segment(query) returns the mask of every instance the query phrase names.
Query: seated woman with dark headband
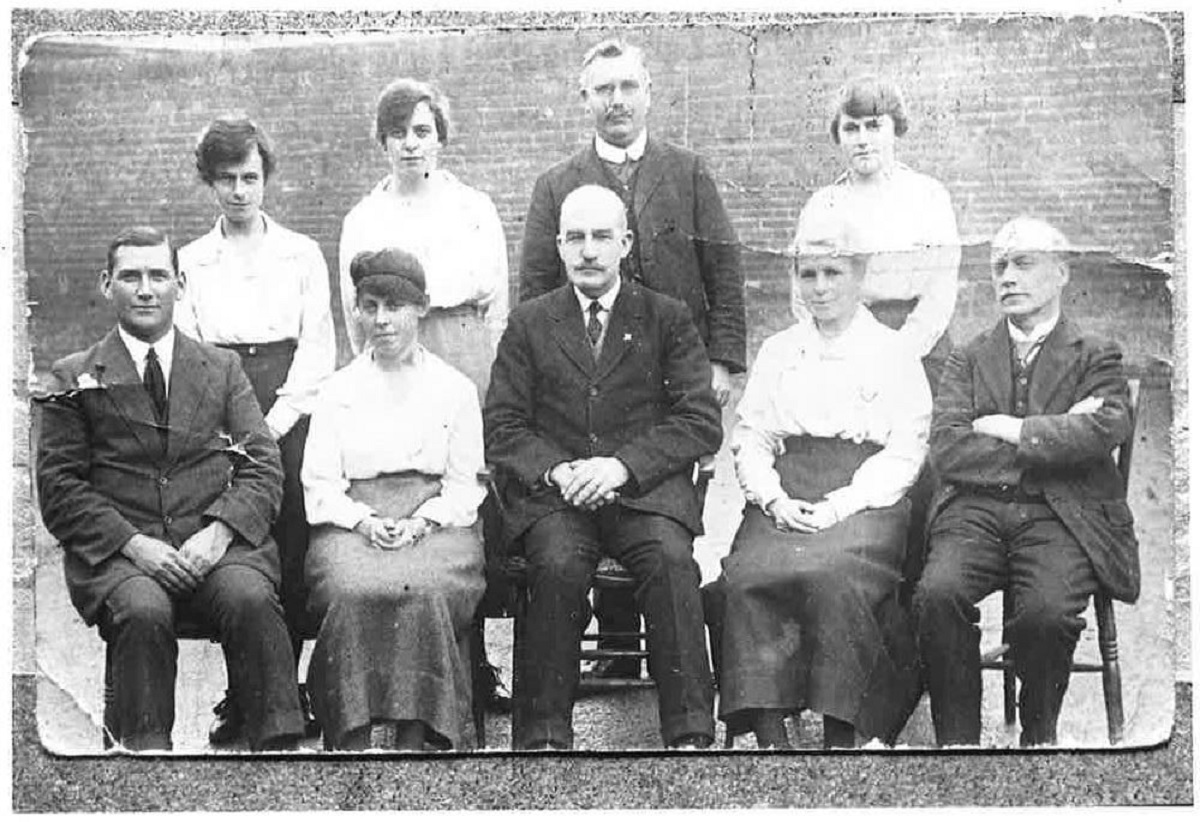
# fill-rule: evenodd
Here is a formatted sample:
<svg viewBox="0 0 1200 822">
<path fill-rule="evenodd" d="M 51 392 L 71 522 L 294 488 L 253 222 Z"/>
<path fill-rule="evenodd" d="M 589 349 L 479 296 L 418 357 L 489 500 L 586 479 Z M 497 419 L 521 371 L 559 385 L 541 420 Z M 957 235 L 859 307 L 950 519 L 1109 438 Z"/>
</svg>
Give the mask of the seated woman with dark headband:
<svg viewBox="0 0 1200 822">
<path fill-rule="evenodd" d="M 472 381 L 421 346 L 417 327 L 428 306 L 423 269 L 413 254 L 394 249 L 356 255 L 349 268 L 355 291 L 354 317 L 366 346 L 358 357 L 326 382 L 314 411 L 302 472 L 307 510 L 313 533 L 306 565 L 310 611 L 321 623 L 307 677 L 314 707 L 329 749 L 397 748 L 411 750 L 461 748 L 469 743 L 471 701 L 468 636 L 484 588 L 482 544 L 473 526 L 484 491 L 477 478 L 483 466 L 482 421 Z"/>
</svg>

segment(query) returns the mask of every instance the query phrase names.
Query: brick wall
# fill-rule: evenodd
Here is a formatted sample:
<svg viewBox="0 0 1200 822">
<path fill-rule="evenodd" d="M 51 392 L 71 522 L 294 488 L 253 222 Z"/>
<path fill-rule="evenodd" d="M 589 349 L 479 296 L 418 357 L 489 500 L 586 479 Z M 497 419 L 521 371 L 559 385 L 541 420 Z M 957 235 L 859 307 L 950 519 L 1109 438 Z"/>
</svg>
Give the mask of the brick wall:
<svg viewBox="0 0 1200 822">
<path fill-rule="evenodd" d="M 27 163 L 23 212 L 34 365 L 39 368 L 96 338 L 112 321 L 94 287 L 107 239 L 130 222 L 158 224 L 184 242 L 207 230 L 216 214 L 209 192 L 195 179 L 190 152 L 201 127 L 216 113 L 240 109 L 254 116 L 275 139 L 282 163 L 268 190 L 267 209 L 283 223 L 318 239 L 333 270 L 341 217 L 388 169 L 372 134 L 374 96 L 394 76 L 412 75 L 436 81 L 452 100 L 453 126 L 443 165 L 492 196 L 504 221 L 515 278 L 525 208 L 536 174 L 586 140 L 589 130 L 574 88 L 578 56 L 607 30 L 481 30 L 324 36 L 185 36 L 151 39 L 44 39 L 33 44 L 19 78 Z M 745 247 L 754 350 L 763 333 L 786 318 L 775 299 L 784 284 L 780 257 L 802 202 L 840 171 L 827 129 L 829 98 L 847 78 L 872 70 L 898 78 L 910 99 L 911 129 L 897 148 L 901 160 L 942 180 L 950 191 L 966 241 L 982 242 L 1012 215 L 1034 212 L 1055 221 L 1077 242 L 1128 257 L 1149 257 L 1171 246 L 1171 69 L 1167 34 L 1154 23 L 1125 19 L 1026 20 L 838 20 L 765 28 L 714 26 L 625 29 L 626 37 L 648 48 L 654 85 L 652 126 L 656 135 L 690 146 L 708 158 Z M 1154 311 L 1159 327 L 1137 358 L 1170 357 L 1169 310 L 1157 311 L 1164 284 L 1152 279 L 1119 291 L 1131 312 Z M 984 310 L 967 254 L 956 332 Z M 1148 309 L 1139 300 L 1157 287 Z"/>
</svg>

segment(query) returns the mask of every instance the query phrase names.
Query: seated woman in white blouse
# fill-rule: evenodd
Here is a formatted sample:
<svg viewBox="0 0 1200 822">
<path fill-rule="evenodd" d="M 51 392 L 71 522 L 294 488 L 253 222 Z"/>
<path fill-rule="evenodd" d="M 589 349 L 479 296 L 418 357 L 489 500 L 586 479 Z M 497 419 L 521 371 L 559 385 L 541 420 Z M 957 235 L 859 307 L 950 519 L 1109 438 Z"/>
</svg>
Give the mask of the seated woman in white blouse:
<svg viewBox="0 0 1200 822">
<path fill-rule="evenodd" d="M 484 491 L 477 478 L 483 463 L 482 422 L 475 388 L 469 379 L 418 344 L 418 323 L 428 307 L 423 270 L 415 257 L 398 249 L 359 253 L 349 266 L 355 289 L 355 317 L 366 344 L 362 354 L 326 382 L 313 413 L 302 472 L 308 518 L 314 529 L 305 569 L 310 591 L 309 609 L 321 624 L 307 677 L 313 704 L 328 749 L 362 750 L 370 746 L 409 749 L 464 747 L 469 741 L 470 693 L 467 638 L 484 585 L 482 545 L 473 526 Z"/>
<path fill-rule="evenodd" d="M 917 356 L 860 304 L 866 261 L 863 256 L 837 252 L 834 243 L 801 244 L 792 282 L 794 307 L 803 307 L 802 320 L 765 341 L 750 373 L 731 440 L 738 477 L 748 503 L 720 579 L 706 590 L 706 611 L 720 645 L 720 717 L 735 730 L 753 728 L 761 747 L 788 747 L 785 715 L 807 709 L 824 715 L 826 746 L 853 746 L 856 731 L 866 738 L 894 739 L 919 696 L 918 670 L 910 624 L 898 600 L 910 503 L 904 498 L 924 459 L 931 408 L 930 390 Z"/>
</svg>

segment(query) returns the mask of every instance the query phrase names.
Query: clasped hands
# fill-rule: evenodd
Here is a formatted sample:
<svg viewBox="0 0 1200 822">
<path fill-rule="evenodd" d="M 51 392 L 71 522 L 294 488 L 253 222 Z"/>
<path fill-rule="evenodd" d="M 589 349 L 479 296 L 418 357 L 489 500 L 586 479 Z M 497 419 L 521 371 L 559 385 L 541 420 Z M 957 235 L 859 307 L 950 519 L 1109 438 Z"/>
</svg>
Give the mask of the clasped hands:
<svg viewBox="0 0 1200 822">
<path fill-rule="evenodd" d="M 783 531 L 794 531 L 802 533 L 815 533 L 833 526 L 840 520 L 832 502 L 824 500 L 813 503 L 803 500 L 784 497 L 773 501 L 766 507 L 766 512 L 774 521 L 776 528 Z"/>
<path fill-rule="evenodd" d="M 1022 422 L 1021 418 L 1005 414 L 991 414 L 979 417 L 972 421 L 972 430 L 977 433 L 996 438 L 1012 444 L 1019 444 L 1020 440 Z M 1093 396 L 1089 396 L 1075 403 L 1066 413 L 1074 415 L 1096 413 L 1103 405 L 1103 399 Z"/>
<path fill-rule="evenodd" d="M 398 550 L 415 544 L 433 530 L 432 522 L 420 516 L 408 518 L 383 518 L 372 514 L 365 517 L 356 525 L 354 530 L 367 538 L 372 547 L 383 550 Z"/>
<path fill-rule="evenodd" d="M 572 506 L 590 512 L 616 500 L 619 489 L 630 480 L 629 470 L 622 461 L 614 457 L 593 457 L 559 463 L 550 470 L 548 477 L 551 484 L 557 486 L 563 499 Z"/>
<path fill-rule="evenodd" d="M 224 555 L 234 536 L 233 530 L 223 522 L 214 520 L 194 534 L 178 549 L 160 539 L 137 533 L 126 542 L 121 551 L 138 569 L 160 583 L 169 593 L 179 596 L 191 595 Z"/>
</svg>

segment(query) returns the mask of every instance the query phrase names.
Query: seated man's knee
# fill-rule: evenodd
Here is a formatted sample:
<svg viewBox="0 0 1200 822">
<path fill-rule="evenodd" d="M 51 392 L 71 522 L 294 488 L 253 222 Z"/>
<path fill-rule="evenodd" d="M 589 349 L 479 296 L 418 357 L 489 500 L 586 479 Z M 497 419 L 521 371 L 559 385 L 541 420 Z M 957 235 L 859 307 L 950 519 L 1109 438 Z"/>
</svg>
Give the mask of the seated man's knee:
<svg viewBox="0 0 1200 822">
<path fill-rule="evenodd" d="M 1025 593 L 1017 599 L 1006 627 L 1006 633 L 1015 644 L 1046 641 L 1072 644 L 1077 641 L 1085 623 L 1076 610 L 1067 603 L 1039 594 Z"/>
<path fill-rule="evenodd" d="M 268 578 L 255 568 L 237 565 L 220 566 L 212 571 L 208 582 L 218 588 L 213 595 L 219 618 L 238 620 L 258 618 L 266 614 L 282 614 L 282 607 L 275 587 Z"/>
<path fill-rule="evenodd" d="M 147 576 L 134 576 L 119 584 L 108 597 L 106 604 L 114 626 L 125 630 L 148 631 L 165 630 L 174 634 L 174 607 L 169 595 L 159 583 Z"/>
</svg>

